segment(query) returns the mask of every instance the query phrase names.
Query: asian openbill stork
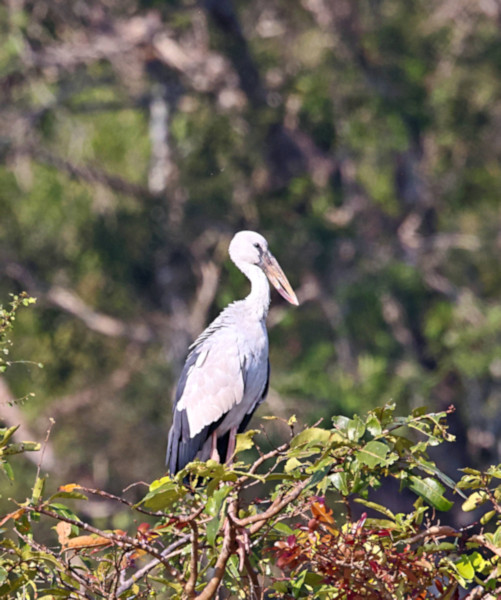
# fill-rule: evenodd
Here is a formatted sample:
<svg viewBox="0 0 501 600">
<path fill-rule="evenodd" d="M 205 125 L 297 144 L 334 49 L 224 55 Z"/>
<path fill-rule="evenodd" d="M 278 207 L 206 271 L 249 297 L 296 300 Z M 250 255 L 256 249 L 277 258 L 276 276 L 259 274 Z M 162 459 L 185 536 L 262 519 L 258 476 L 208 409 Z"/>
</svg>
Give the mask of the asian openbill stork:
<svg viewBox="0 0 501 600">
<path fill-rule="evenodd" d="M 192 345 L 178 383 L 173 410 L 173 421 L 169 434 L 166 461 L 169 474 L 175 474 L 195 458 L 205 461 L 210 458 L 228 461 L 234 453 L 236 434 L 244 431 L 254 412 L 267 395 L 270 371 L 268 353 L 268 339 L 265 321 L 268 313 L 270 298 L 268 279 L 288 302 L 298 306 L 298 300 L 279 264 L 269 250 L 266 240 L 260 234 L 250 231 L 241 231 L 234 236 L 229 247 L 229 253 L 233 263 L 250 279 L 251 291 L 246 298 L 232 303 L 211 323 Z"/>
</svg>

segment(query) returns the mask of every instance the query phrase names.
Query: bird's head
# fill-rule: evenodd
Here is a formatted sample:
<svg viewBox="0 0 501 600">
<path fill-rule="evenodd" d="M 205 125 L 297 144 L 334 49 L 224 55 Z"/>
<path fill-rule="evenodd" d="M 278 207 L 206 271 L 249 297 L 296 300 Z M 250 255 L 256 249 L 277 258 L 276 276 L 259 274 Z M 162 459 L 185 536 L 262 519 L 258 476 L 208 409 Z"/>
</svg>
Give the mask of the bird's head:
<svg viewBox="0 0 501 600">
<path fill-rule="evenodd" d="M 233 238 L 229 247 L 229 254 L 235 264 L 240 265 L 255 265 L 261 269 L 278 292 L 291 304 L 298 305 L 299 303 L 293 290 L 278 262 L 269 250 L 267 242 L 264 237 L 257 233 L 252 231 L 239 231 Z"/>
</svg>

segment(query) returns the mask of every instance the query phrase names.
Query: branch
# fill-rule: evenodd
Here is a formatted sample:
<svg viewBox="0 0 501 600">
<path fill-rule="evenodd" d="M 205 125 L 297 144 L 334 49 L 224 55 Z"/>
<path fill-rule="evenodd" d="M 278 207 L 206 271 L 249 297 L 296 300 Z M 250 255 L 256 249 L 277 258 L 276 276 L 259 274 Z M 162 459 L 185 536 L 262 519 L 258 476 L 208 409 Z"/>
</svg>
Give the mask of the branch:
<svg viewBox="0 0 501 600">
<path fill-rule="evenodd" d="M 235 514 L 231 516 L 231 520 L 240 527 L 244 527 L 253 524 L 248 533 L 251 535 L 256 534 L 267 521 L 275 516 L 289 504 L 299 497 L 302 492 L 310 481 L 311 478 L 307 478 L 301 482 L 290 492 L 281 498 L 279 497 L 275 500 L 267 510 L 261 513 L 241 519 L 237 518 Z"/>
<path fill-rule="evenodd" d="M 244 565 L 247 573 L 251 582 L 253 594 L 257 600 L 260 600 L 263 596 L 263 591 L 259 583 L 258 576 L 253 567 L 250 561 L 249 556 L 246 552 L 244 555 Z"/>
<path fill-rule="evenodd" d="M 190 565 L 190 575 L 184 591 L 183 597 L 188 599 L 196 597 L 195 589 L 198 575 L 198 526 L 195 519 L 191 519 L 189 523 L 192 530 L 191 539 L 192 543 Z"/>
<path fill-rule="evenodd" d="M 159 198 L 147 188 L 138 184 L 128 181 L 119 176 L 110 174 L 95 165 L 77 165 L 38 146 L 27 145 L 25 146 L 13 146 L 11 150 L 14 153 L 20 155 L 26 155 L 39 162 L 55 168 L 59 171 L 64 172 L 72 178 L 85 181 L 94 184 L 99 184 L 104 186 L 115 192 L 124 194 L 135 198 L 143 202 L 149 199 Z"/>
<path fill-rule="evenodd" d="M 146 552 L 158 560 L 175 579 L 181 582 L 183 581 L 182 575 L 169 563 L 166 557 L 149 544 L 142 540 L 133 538 L 125 534 L 118 534 L 101 530 L 88 524 L 80 520 L 61 515 L 47 509 L 42 506 L 22 506 L 23 509 L 30 512 L 43 514 L 57 521 L 62 521 L 78 527 L 84 530 L 97 535 L 102 538 L 107 539 L 115 545 L 121 548 L 128 549 L 131 547 L 142 550 Z"/>
<path fill-rule="evenodd" d="M 244 475 L 239 478 L 236 483 L 240 488 L 244 482 L 249 479 L 249 476 L 254 474 L 259 467 L 267 460 L 276 456 L 286 451 L 289 447 L 289 443 L 286 443 L 261 456 L 253 463 L 252 467 L 248 470 L 248 475 Z"/>
<path fill-rule="evenodd" d="M 225 572 L 227 562 L 234 551 L 234 528 L 232 519 L 227 519 L 221 552 L 216 562 L 213 575 L 205 588 L 197 598 L 200 600 L 211 600 L 217 591 Z"/>
<path fill-rule="evenodd" d="M 49 301 L 63 310 L 82 320 L 89 329 L 110 337 L 127 337 L 135 341 L 142 342 L 147 342 L 151 340 L 152 334 L 148 328 L 142 325 L 129 325 L 117 319 L 95 311 L 73 292 L 59 286 L 54 286 L 47 292 L 46 297 Z"/>
<path fill-rule="evenodd" d="M 484 535 L 472 535 L 468 541 L 480 544 L 489 550 L 494 554 L 499 557 L 501 557 L 501 548 L 498 547 L 491 543 L 486 539 Z"/>
<path fill-rule="evenodd" d="M 25 286 L 28 292 L 34 296 L 43 298 L 55 306 L 81 320 L 89 329 L 110 337 L 124 337 L 140 343 L 150 342 L 154 336 L 153 330 L 143 324 L 130 324 L 95 310 L 87 304 L 75 293 L 69 289 L 58 286 L 48 287 L 42 284 L 21 264 L 10 260 L 4 266 L 7 275 Z"/>
<path fill-rule="evenodd" d="M 408 544 L 412 544 L 421 540 L 428 537 L 460 537 L 463 535 L 453 528 L 449 526 L 432 526 L 426 530 L 419 533 L 410 538 L 402 541 Z"/>
<path fill-rule="evenodd" d="M 133 574 L 130 578 L 123 582 L 117 589 L 116 595 L 118 598 L 121 594 L 129 589 L 138 581 L 147 575 L 152 570 L 162 562 L 159 559 L 155 558 Z M 169 557 L 172 553 L 189 540 L 189 535 L 185 535 L 184 537 L 177 540 L 168 546 L 162 551 L 161 556 L 165 558 Z"/>
</svg>

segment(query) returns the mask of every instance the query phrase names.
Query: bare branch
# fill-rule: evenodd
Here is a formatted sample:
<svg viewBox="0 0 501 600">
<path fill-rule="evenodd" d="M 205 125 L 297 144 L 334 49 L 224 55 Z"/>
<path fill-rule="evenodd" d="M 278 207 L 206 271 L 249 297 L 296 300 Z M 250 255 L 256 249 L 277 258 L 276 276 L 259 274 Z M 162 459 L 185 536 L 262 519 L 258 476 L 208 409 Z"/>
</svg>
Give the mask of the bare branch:
<svg viewBox="0 0 501 600">
<path fill-rule="evenodd" d="M 75 292 L 57 285 L 48 288 L 36 280 L 34 276 L 22 265 L 13 261 L 8 261 L 5 266 L 5 271 L 8 276 L 22 283 L 32 295 L 44 299 L 55 306 L 81 320 L 89 329 L 110 337 L 124 337 L 140 343 L 150 342 L 154 336 L 153 331 L 147 326 L 143 324 L 128 324 L 118 319 L 94 310 L 81 299 Z"/>
<path fill-rule="evenodd" d="M 32 512 L 37 512 L 45 515 L 57 521 L 62 521 L 70 524 L 108 540 L 115 545 L 126 550 L 130 547 L 143 550 L 158 560 L 175 579 L 181 582 L 183 581 L 182 575 L 168 562 L 167 558 L 163 553 L 159 552 L 152 546 L 143 540 L 139 539 L 133 538 L 125 534 L 119 534 L 112 532 L 101 530 L 78 519 L 71 518 L 64 515 L 58 514 L 41 506 L 34 507 L 26 505 L 25 510 Z"/>
<path fill-rule="evenodd" d="M 224 534 L 223 542 L 221 551 L 217 559 L 213 575 L 205 588 L 198 597 L 198 600 L 211 600 L 214 596 L 223 578 L 228 560 L 235 550 L 235 532 L 233 523 L 231 519 L 227 519 Z"/>
<path fill-rule="evenodd" d="M 161 563 L 160 559 L 156 558 L 139 569 L 128 579 L 119 586 L 116 593 L 117 597 L 134 585 L 138 581 L 146 576 L 151 571 Z M 190 535 L 186 535 L 168 546 L 162 551 L 161 556 L 167 558 L 171 556 L 173 552 L 188 542 Z"/>
<path fill-rule="evenodd" d="M 191 519 L 189 523 L 192 530 L 191 537 L 191 547 L 190 570 L 189 578 L 186 585 L 183 596 L 188 599 L 195 598 L 196 595 L 195 590 L 198 574 L 198 526 L 195 519 Z"/>
</svg>

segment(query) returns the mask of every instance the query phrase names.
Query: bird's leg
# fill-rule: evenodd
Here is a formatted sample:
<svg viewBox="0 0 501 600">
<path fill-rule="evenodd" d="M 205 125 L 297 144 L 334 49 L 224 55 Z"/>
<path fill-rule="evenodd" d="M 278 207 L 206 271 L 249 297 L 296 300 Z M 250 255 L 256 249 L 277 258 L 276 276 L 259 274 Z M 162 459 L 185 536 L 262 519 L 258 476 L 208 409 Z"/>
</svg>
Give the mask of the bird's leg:
<svg viewBox="0 0 501 600">
<path fill-rule="evenodd" d="M 220 459 L 217 448 L 217 434 L 215 430 L 211 435 L 211 452 L 210 456 L 211 460 L 215 460 L 216 462 L 220 462 Z"/>
<path fill-rule="evenodd" d="M 230 430 L 226 457 L 226 461 L 224 461 L 228 464 L 231 464 L 232 460 L 231 461 L 236 445 L 236 436 L 238 429 L 238 427 L 232 427 Z"/>
</svg>

